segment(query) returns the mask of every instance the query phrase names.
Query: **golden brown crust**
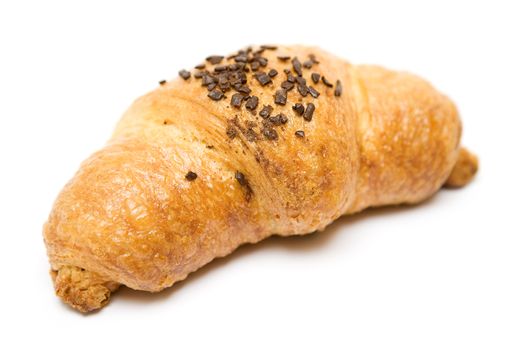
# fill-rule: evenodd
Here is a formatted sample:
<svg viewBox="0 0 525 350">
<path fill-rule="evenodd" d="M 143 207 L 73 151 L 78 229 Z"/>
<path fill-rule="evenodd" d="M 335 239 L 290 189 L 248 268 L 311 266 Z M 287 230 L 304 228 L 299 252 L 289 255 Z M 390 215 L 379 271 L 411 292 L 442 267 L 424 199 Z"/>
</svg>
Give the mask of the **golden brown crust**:
<svg viewBox="0 0 525 350">
<path fill-rule="evenodd" d="M 360 210 L 366 207 L 406 203 L 415 203 L 423 200 L 440 188 L 456 162 L 461 134 L 461 125 L 455 105 L 445 96 L 436 91 L 429 83 L 418 77 L 408 73 L 391 71 L 377 66 L 358 66 L 357 70 L 360 78 L 361 96 L 357 100 L 362 106 L 358 117 L 359 129 L 358 133 L 359 140 L 360 170 L 357 189 L 360 194 L 351 211 Z"/>
<path fill-rule="evenodd" d="M 120 121 L 110 142 L 87 160 L 59 196 L 44 228 L 44 236 L 52 268 L 59 272 L 56 279 L 57 295 L 83 312 L 102 307 L 114 285 L 123 284 L 134 289 L 157 291 L 170 286 L 213 259 L 228 254 L 241 244 L 259 241 L 273 234 L 284 235 L 304 234 L 323 229 L 341 215 L 356 212 L 372 206 L 421 201 L 439 189 L 450 174 L 458 156 L 461 125 L 454 105 L 425 81 L 412 75 L 389 71 L 379 67 L 353 66 L 319 49 L 303 47 L 280 47 L 275 51 L 267 51 L 268 67 L 279 71 L 274 83 L 263 87 L 254 79 L 247 81 L 253 95 L 259 97 L 259 109 L 271 103 L 275 113 L 286 113 L 289 122 L 275 128 L 279 140 L 266 140 L 257 125 L 258 140 L 254 140 L 242 131 L 248 121 L 260 123 L 260 119 L 245 108 L 236 109 L 230 105 L 230 98 L 217 102 L 211 100 L 197 79 L 177 79 L 136 100 Z M 316 71 L 333 83 L 339 78 L 344 90 L 340 97 L 335 96 L 335 89 L 320 83 L 314 86 L 321 94 L 318 98 L 301 96 L 295 89 L 288 93 L 288 103 L 284 106 L 274 105 L 273 97 L 291 64 L 276 59 L 282 55 L 307 60 L 311 53 L 321 62 L 304 76 Z M 294 102 L 315 104 L 315 113 L 311 122 L 295 115 L 291 108 Z M 233 123 L 238 133 L 232 140 L 226 134 L 226 128 Z M 190 171 L 196 172 L 197 178 L 190 182 L 184 177 Z M 244 174 L 246 182 L 235 180 L 236 171 Z M 305 137 L 296 137 L 296 130 L 303 130 Z"/>
<path fill-rule="evenodd" d="M 110 298 L 110 294 L 120 287 L 118 283 L 109 281 L 96 274 L 77 267 L 69 266 L 63 266 L 57 271 L 51 271 L 51 275 L 53 279 L 57 296 L 74 308 L 82 312 L 89 312 L 100 308 L 107 304 Z"/>
<path fill-rule="evenodd" d="M 451 173 L 447 179 L 445 183 L 445 187 L 452 188 L 457 188 L 462 187 L 468 184 L 474 177 L 478 170 L 478 161 L 477 157 L 466 149 L 465 148 L 461 148 L 457 161 Z"/>
</svg>

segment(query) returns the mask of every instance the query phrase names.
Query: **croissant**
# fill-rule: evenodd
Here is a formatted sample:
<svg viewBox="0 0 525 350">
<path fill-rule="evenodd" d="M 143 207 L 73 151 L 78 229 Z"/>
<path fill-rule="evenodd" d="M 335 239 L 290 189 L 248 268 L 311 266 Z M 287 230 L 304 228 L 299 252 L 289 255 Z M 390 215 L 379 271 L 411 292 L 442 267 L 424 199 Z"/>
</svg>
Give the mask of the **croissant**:
<svg viewBox="0 0 525 350">
<path fill-rule="evenodd" d="M 460 146 L 461 124 L 454 104 L 422 79 L 410 74 L 391 71 L 377 66 L 353 65 L 317 48 L 297 46 L 265 46 L 246 48 L 228 57 L 211 56 L 191 71 L 181 70 L 177 79 L 161 82 L 158 88 L 135 101 L 122 117 L 108 143 L 87 159 L 58 196 L 43 230 L 56 294 L 75 309 L 86 312 L 103 307 L 120 284 L 138 290 L 156 292 L 168 287 L 217 257 L 226 256 L 242 244 L 255 243 L 271 235 L 301 235 L 322 230 L 340 216 L 361 211 L 365 208 L 423 201 L 444 186 L 459 187 L 468 183 L 477 171 L 477 158 Z"/>
</svg>

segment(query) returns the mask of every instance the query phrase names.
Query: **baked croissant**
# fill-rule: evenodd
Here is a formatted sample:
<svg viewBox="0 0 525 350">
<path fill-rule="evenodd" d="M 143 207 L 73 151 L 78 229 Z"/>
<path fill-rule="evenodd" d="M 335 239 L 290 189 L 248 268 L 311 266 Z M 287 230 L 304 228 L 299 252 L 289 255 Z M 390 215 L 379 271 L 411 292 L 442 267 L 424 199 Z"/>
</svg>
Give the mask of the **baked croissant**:
<svg viewBox="0 0 525 350">
<path fill-rule="evenodd" d="M 470 182 L 477 169 L 477 158 L 460 147 L 461 125 L 455 105 L 425 81 L 411 74 L 390 71 L 376 66 L 352 65 L 317 48 L 294 46 L 286 47 L 262 46 L 242 50 L 228 57 L 210 56 L 192 72 L 181 70 L 178 78 L 168 82 L 162 81 L 157 89 L 136 100 L 123 116 L 107 145 L 86 160 L 58 197 L 43 230 L 56 294 L 75 309 L 86 312 L 103 307 L 120 284 L 139 290 L 157 292 L 172 285 L 215 258 L 226 256 L 242 244 L 257 242 L 271 235 L 301 235 L 322 230 L 340 216 L 355 213 L 369 207 L 419 202 L 429 197 L 444 185 L 458 187 Z"/>
</svg>

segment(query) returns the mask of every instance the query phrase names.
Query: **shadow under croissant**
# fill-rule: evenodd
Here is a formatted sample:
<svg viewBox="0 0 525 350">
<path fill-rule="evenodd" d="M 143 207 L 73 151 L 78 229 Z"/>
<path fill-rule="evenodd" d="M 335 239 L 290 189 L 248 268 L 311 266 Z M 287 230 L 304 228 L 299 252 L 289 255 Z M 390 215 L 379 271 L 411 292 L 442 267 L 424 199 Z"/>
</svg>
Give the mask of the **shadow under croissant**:
<svg viewBox="0 0 525 350">
<path fill-rule="evenodd" d="M 328 244 L 334 237 L 336 233 L 340 233 L 341 229 L 364 220 L 370 220 L 377 216 L 382 218 L 412 209 L 425 207 L 436 201 L 442 191 L 440 191 L 425 201 L 414 205 L 403 205 L 375 208 L 371 208 L 359 213 L 341 217 L 327 227 L 325 231 L 321 232 L 315 232 L 311 234 L 285 237 L 275 235 L 255 244 L 245 244 L 236 249 L 234 252 L 225 257 L 215 259 L 206 265 L 191 274 L 184 280 L 177 282 L 171 287 L 156 293 L 134 290 L 122 285 L 113 295 L 111 299 L 117 299 L 124 302 L 143 303 L 149 303 L 161 301 L 171 297 L 176 292 L 187 284 L 193 283 L 211 272 L 247 255 L 257 250 L 271 250 L 284 249 L 291 252 L 308 253 L 314 253 L 318 251 Z M 84 315 L 87 316 L 98 313 L 99 309 L 95 311 Z"/>
</svg>

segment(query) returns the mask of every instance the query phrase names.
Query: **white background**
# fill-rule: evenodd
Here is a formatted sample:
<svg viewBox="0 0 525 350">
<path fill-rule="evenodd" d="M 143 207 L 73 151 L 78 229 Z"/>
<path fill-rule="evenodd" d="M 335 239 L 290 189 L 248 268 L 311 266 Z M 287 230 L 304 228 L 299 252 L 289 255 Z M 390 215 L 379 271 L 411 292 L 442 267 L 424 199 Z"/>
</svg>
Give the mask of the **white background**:
<svg viewBox="0 0 525 350">
<path fill-rule="evenodd" d="M 525 97 L 524 12 L 518 1 L 472 2 L 325 1 L 186 1 L 147 2 L 1 1 L 0 6 L 0 201 L 1 224 L 0 241 L 0 348 L 11 349 L 30 345 L 55 349 L 121 348 L 228 349 L 525 349 L 525 237 L 524 213 Z M 318 45 L 355 63 L 375 63 L 420 74 L 457 102 L 464 122 L 464 144 L 480 155 L 481 171 L 473 184 L 463 190 L 443 191 L 420 206 L 375 210 L 339 220 L 322 233 L 302 238 L 272 238 L 255 246 L 244 246 L 228 258 L 217 260 L 172 288 L 155 295 L 122 288 L 103 311 L 84 316 L 63 305 L 54 295 L 40 231 L 56 195 L 84 158 L 104 144 L 119 117 L 134 98 L 156 87 L 159 80 L 175 77 L 179 69 L 193 66 L 211 53 L 229 53 L 249 43 L 297 43 Z"/>
</svg>

